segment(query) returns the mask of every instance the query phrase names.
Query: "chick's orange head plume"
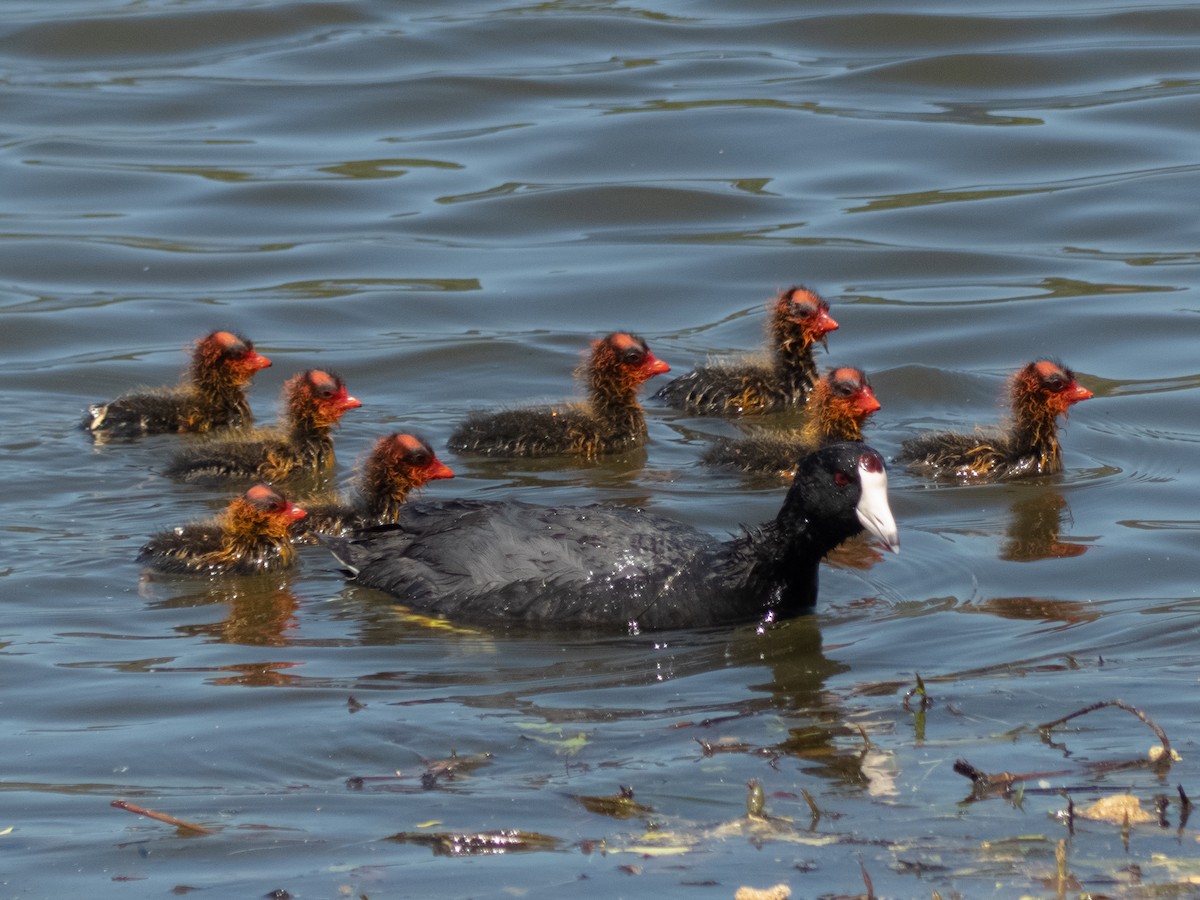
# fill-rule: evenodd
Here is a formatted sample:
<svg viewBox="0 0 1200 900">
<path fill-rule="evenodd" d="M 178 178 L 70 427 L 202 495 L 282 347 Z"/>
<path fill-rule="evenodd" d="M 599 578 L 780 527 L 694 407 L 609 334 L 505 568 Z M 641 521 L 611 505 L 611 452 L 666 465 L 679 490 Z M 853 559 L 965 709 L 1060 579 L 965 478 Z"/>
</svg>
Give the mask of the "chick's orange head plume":
<svg viewBox="0 0 1200 900">
<path fill-rule="evenodd" d="M 216 331 L 204 340 L 212 342 L 226 358 L 237 362 L 240 368 L 253 372 L 271 366 L 270 358 L 256 352 L 252 342 L 241 336 L 225 331 Z"/>
<path fill-rule="evenodd" d="M 455 476 L 453 471 L 439 460 L 429 444 L 421 439 L 409 434 L 396 434 L 380 440 L 377 452 L 394 457 L 406 467 L 426 481 L 451 478 Z"/>
<path fill-rule="evenodd" d="M 860 369 L 849 367 L 841 367 L 830 371 L 825 377 L 832 395 L 843 400 L 855 409 L 860 415 L 865 416 L 877 411 L 882 407 L 875 395 L 872 387 L 864 372 Z"/>
<path fill-rule="evenodd" d="M 828 302 L 817 293 L 801 286 L 797 286 L 789 289 L 781 294 L 777 302 L 777 313 L 787 318 L 795 324 L 803 327 L 813 340 L 819 339 L 826 334 L 839 328 L 839 323 L 830 316 Z"/>
<path fill-rule="evenodd" d="M 258 371 L 271 365 L 271 361 L 254 350 L 253 343 L 240 335 L 225 331 L 214 331 L 197 342 L 193 365 L 198 365 L 205 369 L 218 368 L 234 373 L 239 381 L 245 382 Z"/>
<path fill-rule="evenodd" d="M 318 370 L 313 370 L 308 373 L 307 381 L 314 397 L 319 403 L 334 408 L 339 414 L 349 410 L 361 407 L 361 402 L 356 398 L 348 394 L 347 390 L 343 381 L 339 376 Z"/>
<path fill-rule="evenodd" d="M 247 490 L 244 496 L 245 500 L 257 508 L 272 515 L 281 517 L 291 521 L 297 521 L 304 518 L 307 514 L 305 510 L 293 504 L 282 495 L 265 485 L 260 484 L 254 486 Z"/>
<path fill-rule="evenodd" d="M 1093 393 L 1079 384 L 1073 371 L 1052 360 L 1040 360 L 1030 365 L 1037 378 L 1039 387 L 1052 394 L 1059 394 L 1062 400 L 1069 404 L 1093 398 Z"/>
<path fill-rule="evenodd" d="M 594 343 L 594 357 L 605 349 L 609 349 L 621 366 L 636 370 L 643 380 L 671 371 L 669 365 L 655 357 L 644 340 L 638 336 L 625 332 L 615 332 L 603 339 Z"/>
</svg>

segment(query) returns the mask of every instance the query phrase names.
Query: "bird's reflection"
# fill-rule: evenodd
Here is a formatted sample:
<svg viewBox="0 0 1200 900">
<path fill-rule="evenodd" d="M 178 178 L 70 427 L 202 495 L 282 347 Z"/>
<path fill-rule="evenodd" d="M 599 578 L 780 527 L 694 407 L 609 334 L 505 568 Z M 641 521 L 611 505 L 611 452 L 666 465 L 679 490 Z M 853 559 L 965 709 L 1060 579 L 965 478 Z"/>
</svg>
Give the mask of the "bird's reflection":
<svg viewBox="0 0 1200 900">
<path fill-rule="evenodd" d="M 850 666 L 825 656 L 818 616 L 801 616 L 753 633 L 740 631 L 736 640 L 728 647 L 728 656 L 744 666 L 768 666 L 771 680 L 749 686 L 765 694 L 763 706 L 781 716 L 786 724 L 786 734 L 768 748 L 771 753 L 798 761 L 807 773 L 837 782 L 870 788 L 874 777 L 870 774 L 869 742 L 859 728 L 852 724 L 840 697 L 826 686 L 830 678 L 850 671 Z"/>
<path fill-rule="evenodd" d="M 227 613 L 220 621 L 181 625 L 175 629 L 180 635 L 205 637 L 224 643 L 252 646 L 287 646 L 290 641 L 289 633 L 297 627 L 296 613 L 300 602 L 290 587 L 290 577 L 285 574 L 244 577 L 231 577 L 200 581 L 171 579 L 172 586 L 186 586 L 181 590 L 172 591 L 171 597 L 153 601 L 153 606 L 163 609 L 196 607 L 223 604 L 227 606 Z M 159 582 L 148 577 L 143 579 L 141 593 L 153 599 L 167 582 Z"/>
<path fill-rule="evenodd" d="M 1000 550 L 1000 559 L 1018 562 L 1030 562 L 1038 560 L 1068 558 L 1082 555 L 1089 549 L 1086 545 L 1060 539 L 1063 524 L 1071 522 L 1070 508 L 1064 496 L 1050 486 L 1043 486 L 1028 492 L 1019 492 L 1011 507 L 1011 517 Z"/>
</svg>

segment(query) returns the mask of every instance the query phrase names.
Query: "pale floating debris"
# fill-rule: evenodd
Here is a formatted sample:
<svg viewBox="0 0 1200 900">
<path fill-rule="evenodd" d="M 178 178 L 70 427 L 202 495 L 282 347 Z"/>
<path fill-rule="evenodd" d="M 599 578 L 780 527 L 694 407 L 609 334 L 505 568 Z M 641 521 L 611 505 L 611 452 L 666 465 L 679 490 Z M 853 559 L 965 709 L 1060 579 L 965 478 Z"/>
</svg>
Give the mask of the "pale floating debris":
<svg viewBox="0 0 1200 900">
<path fill-rule="evenodd" d="M 1140 801 L 1136 796 L 1129 794 L 1120 794 L 1102 798 L 1077 814 L 1083 818 L 1123 825 L 1127 823 L 1131 825 L 1157 821 L 1156 817 L 1141 809 Z"/>
<path fill-rule="evenodd" d="M 1159 762 L 1163 757 L 1166 749 L 1160 745 L 1154 745 L 1149 748 L 1148 753 L 1149 760 L 1153 763 Z M 1178 762 L 1182 760 L 1181 756 L 1173 747 L 1170 752 L 1170 758 L 1172 762 Z"/>
<path fill-rule="evenodd" d="M 738 888 L 735 894 L 735 900 L 788 900 L 791 896 L 791 889 L 787 884 L 781 883 L 769 888 L 761 889 L 744 886 Z"/>
<path fill-rule="evenodd" d="M 661 857 L 681 855 L 690 852 L 691 848 L 686 846 L 663 846 L 634 845 L 624 848 L 609 848 L 610 853 L 630 853 L 647 857 Z"/>
</svg>

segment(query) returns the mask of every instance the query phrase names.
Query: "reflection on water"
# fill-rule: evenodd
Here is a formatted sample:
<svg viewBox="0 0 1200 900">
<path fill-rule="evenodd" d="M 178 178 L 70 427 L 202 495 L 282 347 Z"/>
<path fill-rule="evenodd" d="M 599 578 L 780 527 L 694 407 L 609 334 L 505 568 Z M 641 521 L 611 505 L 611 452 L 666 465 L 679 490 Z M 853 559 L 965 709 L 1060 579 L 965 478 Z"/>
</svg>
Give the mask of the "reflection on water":
<svg viewBox="0 0 1200 900">
<path fill-rule="evenodd" d="M 827 689 L 827 682 L 832 676 L 848 671 L 849 667 L 826 657 L 823 651 L 821 630 L 815 617 L 803 617 L 760 635 L 758 640 L 741 645 L 748 656 L 756 653 L 770 668 L 771 680 L 754 685 L 755 689 L 768 692 L 772 709 L 782 716 L 787 729 L 787 736 L 773 745 L 774 751 L 799 761 L 803 771 L 824 779 L 849 785 L 868 785 L 871 781 L 862 770 L 871 741 L 851 720 L 838 696 Z"/>
<path fill-rule="evenodd" d="M 1060 540 L 1060 534 L 1064 522 L 1073 523 L 1066 498 L 1050 485 L 1038 485 L 1016 495 L 1011 506 L 1010 517 L 1000 549 L 1000 559 L 1018 562 L 1031 562 L 1043 559 L 1077 557 L 1087 552 L 1087 545 Z"/>
<path fill-rule="evenodd" d="M 243 577 L 191 578 L 171 578 L 145 573 L 141 579 L 140 594 L 147 599 L 151 609 L 170 609 L 204 607 L 222 604 L 227 606 L 227 614 L 219 621 L 176 626 L 176 631 L 182 635 L 203 636 L 226 643 L 253 646 L 287 646 L 290 642 L 289 631 L 296 627 L 296 616 L 299 600 L 290 588 L 291 573 Z"/>
<path fill-rule="evenodd" d="M 1068 626 L 1095 621 L 1101 616 L 1100 611 L 1081 602 L 1039 597 L 993 597 L 972 603 L 969 608 L 977 611 L 1010 619 L 1032 621 L 1056 622 Z"/>
</svg>

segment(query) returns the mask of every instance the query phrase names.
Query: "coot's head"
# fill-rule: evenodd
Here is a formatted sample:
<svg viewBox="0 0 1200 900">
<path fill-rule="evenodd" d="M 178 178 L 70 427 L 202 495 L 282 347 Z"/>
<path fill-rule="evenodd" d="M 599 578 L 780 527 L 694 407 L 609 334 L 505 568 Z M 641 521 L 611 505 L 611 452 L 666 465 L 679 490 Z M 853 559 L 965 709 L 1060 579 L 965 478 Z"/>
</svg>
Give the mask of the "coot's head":
<svg viewBox="0 0 1200 900">
<path fill-rule="evenodd" d="M 823 395 L 827 398 L 828 403 L 850 417 L 860 421 L 879 410 L 881 406 L 866 375 L 861 369 L 850 367 L 842 367 L 829 370 L 814 388 L 814 399 Z"/>
<path fill-rule="evenodd" d="M 194 381 L 202 383 L 216 379 L 241 387 L 248 383 L 255 373 L 271 365 L 270 359 L 256 352 L 252 342 L 240 335 L 225 331 L 214 331 L 197 342 L 192 359 L 192 376 Z"/>
<path fill-rule="evenodd" d="M 1054 416 L 1066 414 L 1070 406 L 1078 402 L 1092 398 L 1093 393 L 1079 384 L 1073 371 L 1054 360 L 1042 359 L 1028 364 L 1015 375 L 1012 384 L 1012 398 L 1014 411 L 1019 419 L 1039 412 L 1046 412 Z"/>
<path fill-rule="evenodd" d="M 618 385 L 625 388 L 636 387 L 653 377 L 670 371 L 670 367 L 664 362 L 655 357 L 642 337 L 626 332 L 615 332 L 593 343 L 591 355 L 580 373 L 594 389 L 604 385 Z"/>
<path fill-rule="evenodd" d="M 379 439 L 365 465 L 363 478 L 369 492 L 406 495 L 410 489 L 420 487 L 429 481 L 454 477 L 453 471 L 439 460 L 428 442 L 409 434 L 396 433 Z"/>
<path fill-rule="evenodd" d="M 289 501 L 284 495 L 264 484 L 259 484 L 250 488 L 241 496 L 232 501 L 226 512 L 227 527 L 234 531 L 247 534 L 271 534 L 277 532 L 281 535 L 287 534 L 291 524 L 304 518 L 307 514 L 305 510 Z"/>
<path fill-rule="evenodd" d="M 283 388 L 288 417 L 293 424 L 309 425 L 320 428 L 327 428 L 337 423 L 345 412 L 360 407 L 362 402 L 348 394 L 344 381 L 338 375 L 319 370 L 309 370 L 290 378 Z"/>
<path fill-rule="evenodd" d="M 830 315 L 828 302 L 815 292 L 803 286 L 794 286 L 780 293 L 772 304 L 771 329 L 776 343 L 797 343 L 805 346 L 817 341 L 824 341 L 826 335 L 840 327 Z"/>
<path fill-rule="evenodd" d="M 893 554 L 899 552 L 898 530 L 888 502 L 886 466 L 880 452 L 860 442 L 844 442 L 827 445 L 801 459 L 780 516 L 781 524 L 800 522 L 814 534 L 827 538 L 832 546 L 864 529 L 881 540 Z"/>
</svg>

